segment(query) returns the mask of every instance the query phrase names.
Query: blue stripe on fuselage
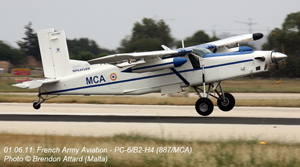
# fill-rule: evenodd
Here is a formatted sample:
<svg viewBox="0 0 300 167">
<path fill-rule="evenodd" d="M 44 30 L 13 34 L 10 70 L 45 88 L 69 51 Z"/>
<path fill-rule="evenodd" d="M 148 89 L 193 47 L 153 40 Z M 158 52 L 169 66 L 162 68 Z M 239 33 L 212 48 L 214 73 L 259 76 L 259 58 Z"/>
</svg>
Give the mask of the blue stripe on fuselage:
<svg viewBox="0 0 300 167">
<path fill-rule="evenodd" d="M 51 94 L 64 92 L 77 90 L 89 88 L 104 86 L 109 85 L 115 84 L 128 82 L 140 80 L 152 78 L 158 77 L 175 74 L 172 72 L 169 73 L 159 74 L 158 75 L 148 76 L 138 78 L 134 78 L 126 80 L 112 82 L 95 85 L 84 86 L 80 87 L 67 89 L 54 91 L 45 93 L 40 93 L 43 94 Z M 248 59 L 246 60 L 238 61 L 234 62 L 221 64 L 209 66 L 205 67 L 205 69 L 214 68 L 218 67 L 231 65 L 236 64 L 253 61 L 253 59 Z M 179 73 L 192 72 L 190 71 L 202 70 L 202 68 L 198 68 L 196 69 L 191 69 L 187 70 L 179 71 Z"/>
</svg>

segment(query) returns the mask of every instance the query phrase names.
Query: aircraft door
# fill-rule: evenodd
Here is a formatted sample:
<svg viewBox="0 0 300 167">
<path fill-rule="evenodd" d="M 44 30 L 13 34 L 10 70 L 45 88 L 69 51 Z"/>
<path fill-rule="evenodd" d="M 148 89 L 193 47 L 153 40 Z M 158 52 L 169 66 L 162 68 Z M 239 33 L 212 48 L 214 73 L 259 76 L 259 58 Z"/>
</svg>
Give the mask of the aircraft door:
<svg viewBox="0 0 300 167">
<path fill-rule="evenodd" d="M 186 77 L 187 81 L 191 82 L 189 83 L 191 84 L 195 84 L 201 82 L 202 82 L 202 70 L 200 70 L 200 57 L 197 56 L 192 54 L 188 54 L 188 60 L 190 64 L 187 69 L 190 71 L 186 73 Z"/>
<path fill-rule="evenodd" d="M 193 69 L 201 68 L 200 67 L 200 62 L 199 57 L 195 56 L 196 55 L 189 54 L 188 56 L 191 63 L 193 67 Z"/>
</svg>

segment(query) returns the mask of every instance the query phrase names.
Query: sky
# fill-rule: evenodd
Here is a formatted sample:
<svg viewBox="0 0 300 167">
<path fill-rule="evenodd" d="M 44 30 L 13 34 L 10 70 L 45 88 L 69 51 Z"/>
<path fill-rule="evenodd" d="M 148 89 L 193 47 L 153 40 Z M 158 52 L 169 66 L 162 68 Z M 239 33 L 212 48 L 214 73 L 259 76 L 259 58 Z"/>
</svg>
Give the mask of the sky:
<svg viewBox="0 0 300 167">
<path fill-rule="evenodd" d="M 248 22 L 250 17 L 253 23 L 257 23 L 252 26 L 253 32 L 261 32 L 266 35 L 275 27 L 281 28 L 282 23 L 288 14 L 300 11 L 300 0 L 294 0 L 212 0 L 121 0 L 29 0 L 0 0 L 0 40 L 4 41 L 12 46 L 17 47 L 16 42 L 24 37 L 24 26 L 32 21 L 32 28 L 36 31 L 49 28 L 53 28 L 57 30 L 65 30 L 67 38 L 71 39 L 85 37 L 96 41 L 100 47 L 110 49 L 115 49 L 120 46 L 121 40 L 130 35 L 135 22 L 140 22 L 145 17 L 157 20 L 163 19 L 171 29 L 171 33 L 174 38 L 181 40 L 192 35 L 199 30 L 203 30 L 211 36 L 214 30 L 217 35 L 226 32 L 233 34 L 242 34 L 249 33 L 249 25 L 238 23 L 235 21 Z"/>
</svg>

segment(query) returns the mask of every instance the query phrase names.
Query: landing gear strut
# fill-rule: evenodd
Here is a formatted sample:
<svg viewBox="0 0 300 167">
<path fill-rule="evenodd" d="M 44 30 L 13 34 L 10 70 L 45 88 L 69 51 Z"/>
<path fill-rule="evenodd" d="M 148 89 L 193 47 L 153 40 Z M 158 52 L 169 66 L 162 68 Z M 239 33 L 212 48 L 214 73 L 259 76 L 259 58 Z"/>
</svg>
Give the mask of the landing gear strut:
<svg viewBox="0 0 300 167">
<path fill-rule="evenodd" d="M 33 108 L 37 110 L 40 109 L 42 103 L 45 101 L 59 96 L 59 95 L 51 97 L 50 96 L 49 98 L 47 93 L 43 98 L 43 96 L 40 92 L 38 95 L 39 99 L 38 101 L 34 101 L 33 104 Z"/>
<path fill-rule="evenodd" d="M 209 96 L 211 96 L 217 99 L 217 104 L 220 110 L 225 111 L 229 111 L 233 109 L 235 105 L 235 98 L 229 93 L 224 93 L 221 83 L 222 82 L 219 82 L 215 84 L 210 83 L 208 89 L 206 93 L 205 85 L 203 85 L 203 89 L 200 88 L 196 86 L 193 87 L 197 93 L 197 94 L 199 97 L 195 105 L 195 108 L 198 113 L 199 114 L 203 116 L 207 116 L 211 114 L 213 111 L 214 107 L 212 102 L 209 98 Z M 198 92 L 201 91 L 203 92 L 203 96 Z M 211 91 L 215 92 L 217 95 L 211 93 Z M 220 93 L 218 90 L 219 87 Z"/>
</svg>

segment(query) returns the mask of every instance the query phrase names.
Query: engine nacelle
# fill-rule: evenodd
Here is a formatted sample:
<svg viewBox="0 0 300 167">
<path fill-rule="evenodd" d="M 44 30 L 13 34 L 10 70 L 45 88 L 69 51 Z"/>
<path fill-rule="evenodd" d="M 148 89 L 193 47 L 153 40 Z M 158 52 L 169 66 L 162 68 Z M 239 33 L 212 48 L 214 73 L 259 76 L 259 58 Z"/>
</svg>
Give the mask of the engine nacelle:
<svg viewBox="0 0 300 167">
<path fill-rule="evenodd" d="M 121 72 L 128 72 L 137 73 L 148 72 L 160 70 L 173 68 L 175 67 L 179 67 L 181 66 L 187 62 L 187 59 L 180 57 L 174 57 L 176 58 L 171 58 L 155 60 L 156 61 L 148 62 L 143 64 L 139 64 L 127 69 Z"/>
</svg>

